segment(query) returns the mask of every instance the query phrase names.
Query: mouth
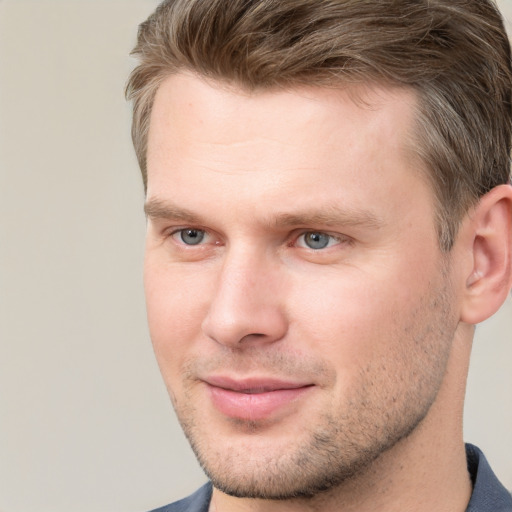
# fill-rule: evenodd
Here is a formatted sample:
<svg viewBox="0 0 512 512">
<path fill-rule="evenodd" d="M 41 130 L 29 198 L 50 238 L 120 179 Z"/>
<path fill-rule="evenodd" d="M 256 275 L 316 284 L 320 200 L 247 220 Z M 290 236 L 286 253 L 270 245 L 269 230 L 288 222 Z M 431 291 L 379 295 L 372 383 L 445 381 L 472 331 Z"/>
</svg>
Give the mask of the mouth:
<svg viewBox="0 0 512 512">
<path fill-rule="evenodd" d="M 212 404 L 221 414 L 230 418 L 242 420 L 257 421 L 268 419 L 279 414 L 284 414 L 293 412 L 298 401 L 315 386 L 311 383 L 286 381 L 282 380 L 253 378 L 249 379 L 234 379 L 226 377 L 215 376 L 206 378 L 204 382 L 207 386 Z"/>
</svg>

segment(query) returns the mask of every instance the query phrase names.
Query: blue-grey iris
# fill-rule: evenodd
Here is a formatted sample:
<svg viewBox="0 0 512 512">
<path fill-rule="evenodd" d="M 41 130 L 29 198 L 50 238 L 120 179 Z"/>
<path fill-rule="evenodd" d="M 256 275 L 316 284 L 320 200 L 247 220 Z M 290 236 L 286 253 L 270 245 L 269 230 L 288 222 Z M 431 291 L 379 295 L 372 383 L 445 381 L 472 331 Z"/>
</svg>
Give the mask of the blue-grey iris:
<svg viewBox="0 0 512 512">
<path fill-rule="evenodd" d="M 322 249 L 328 246 L 331 237 L 327 234 L 319 232 L 309 232 L 304 235 L 304 241 L 306 245 L 310 248 L 315 250 Z"/>
<path fill-rule="evenodd" d="M 196 245 L 202 242 L 203 238 L 204 240 L 205 233 L 204 231 L 195 229 L 183 229 L 180 234 L 181 239 L 185 244 L 190 245 Z"/>
</svg>

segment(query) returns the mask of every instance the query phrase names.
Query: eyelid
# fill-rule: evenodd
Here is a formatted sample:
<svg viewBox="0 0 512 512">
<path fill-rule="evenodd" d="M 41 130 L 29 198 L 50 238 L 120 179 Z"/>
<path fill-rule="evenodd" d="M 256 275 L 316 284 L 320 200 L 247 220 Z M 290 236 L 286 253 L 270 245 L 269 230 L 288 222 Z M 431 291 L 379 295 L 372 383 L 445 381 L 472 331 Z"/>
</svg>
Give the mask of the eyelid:
<svg viewBox="0 0 512 512">
<path fill-rule="evenodd" d="M 197 249 L 203 247 L 207 245 L 220 245 L 219 239 L 209 230 L 205 228 L 196 226 L 175 226 L 166 230 L 163 237 L 172 239 L 180 248 L 193 249 Z M 195 244 L 187 244 L 178 236 L 183 232 L 188 230 L 192 230 L 199 231 L 204 233 L 204 237 L 199 243 Z"/>
<path fill-rule="evenodd" d="M 349 236 L 337 233 L 333 233 L 328 231 L 311 229 L 303 230 L 295 236 L 292 244 L 300 248 L 316 252 L 324 251 L 330 248 L 343 244 L 350 243 L 352 239 Z M 298 241 L 306 235 L 313 233 L 320 234 L 328 236 L 330 240 L 327 246 L 323 248 L 316 249 L 309 247 L 304 243 L 299 245 Z M 329 243 L 334 240 L 337 243 Z"/>
<path fill-rule="evenodd" d="M 352 242 L 352 238 L 347 235 L 335 233 L 320 229 L 301 229 L 298 233 L 294 234 L 289 244 L 290 247 L 295 246 L 301 249 L 305 249 L 314 252 L 320 252 L 342 244 L 348 244 Z M 222 245 L 222 241 L 213 233 L 208 229 L 202 227 L 190 225 L 174 226 L 163 231 L 164 238 L 171 238 L 179 247 L 190 249 L 202 247 L 206 245 Z M 307 246 L 305 243 L 299 244 L 299 240 L 303 239 L 304 235 L 316 233 L 325 235 L 329 237 L 329 244 L 323 248 L 315 249 Z M 187 230 L 196 230 L 204 233 L 204 239 L 197 244 L 186 244 L 183 240 L 179 238 L 180 233 Z"/>
</svg>

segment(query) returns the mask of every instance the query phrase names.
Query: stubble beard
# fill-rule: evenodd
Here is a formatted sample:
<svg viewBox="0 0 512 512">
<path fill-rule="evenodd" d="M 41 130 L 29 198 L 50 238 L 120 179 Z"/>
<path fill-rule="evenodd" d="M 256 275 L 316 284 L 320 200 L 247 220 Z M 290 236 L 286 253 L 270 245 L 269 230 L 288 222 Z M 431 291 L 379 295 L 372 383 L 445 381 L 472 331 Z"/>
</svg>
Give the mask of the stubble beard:
<svg viewBox="0 0 512 512">
<path fill-rule="evenodd" d="M 231 443 L 216 446 L 218 440 L 201 419 L 201 411 L 195 410 L 191 397 L 183 396 L 184 400 L 174 404 L 181 425 L 202 468 L 218 490 L 235 497 L 273 500 L 308 499 L 340 486 L 364 474 L 381 455 L 409 436 L 425 418 L 435 400 L 442 383 L 457 322 L 451 313 L 451 301 L 445 286 L 425 299 L 410 316 L 409 322 L 397 329 L 395 334 L 404 344 L 394 342 L 393 347 L 398 348 L 386 359 L 360 370 L 357 389 L 344 399 L 342 410 L 334 408 L 318 417 L 315 422 L 304 426 L 301 439 L 294 439 L 280 450 L 265 454 L 263 449 L 254 454 L 242 444 Z M 249 446 L 251 436 L 264 437 L 266 426 L 256 422 L 238 421 L 239 430 L 244 432 Z M 431 311 L 428 319 L 424 319 L 425 311 Z M 396 360 L 401 362 L 397 369 Z"/>
<path fill-rule="evenodd" d="M 357 426 L 348 418 L 346 422 L 339 418 L 324 415 L 314 428 L 309 428 L 302 439 L 297 439 L 292 449 L 284 445 L 281 453 L 261 454 L 253 454 L 241 447 L 237 447 L 235 443 L 220 448 L 215 447 L 216 440 L 215 436 L 205 438 L 190 417 L 181 415 L 180 423 L 199 463 L 216 489 L 235 497 L 274 500 L 309 499 L 347 483 L 367 471 L 378 457 L 413 432 L 425 417 L 431 405 L 430 401 L 421 409 L 401 416 L 400 420 L 383 428 L 375 421 L 367 430 L 363 425 L 370 419 L 362 419 Z M 265 434 L 265 427 L 261 428 L 256 422 L 240 421 L 239 425 L 246 435 L 258 437 Z"/>
</svg>

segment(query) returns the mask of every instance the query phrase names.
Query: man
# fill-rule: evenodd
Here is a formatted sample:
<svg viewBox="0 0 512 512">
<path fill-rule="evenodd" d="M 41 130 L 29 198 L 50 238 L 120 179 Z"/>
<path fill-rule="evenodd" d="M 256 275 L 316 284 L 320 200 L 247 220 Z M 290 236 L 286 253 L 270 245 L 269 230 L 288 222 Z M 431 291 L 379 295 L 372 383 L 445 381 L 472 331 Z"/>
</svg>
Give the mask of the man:
<svg viewBox="0 0 512 512">
<path fill-rule="evenodd" d="M 156 356 L 179 420 L 211 483 L 190 497 L 160 511 L 492 511 L 512 511 L 512 499 L 493 474 L 482 452 L 462 441 L 462 409 L 474 325 L 491 316 L 507 298 L 512 282 L 512 188 L 510 184 L 511 92 L 510 49 L 497 8 L 488 0 L 174 0 L 164 2 L 140 28 L 135 54 L 141 60 L 128 82 L 128 97 L 134 101 L 133 137 L 146 188 L 147 234 L 145 280 L 149 325 Z"/>
</svg>

